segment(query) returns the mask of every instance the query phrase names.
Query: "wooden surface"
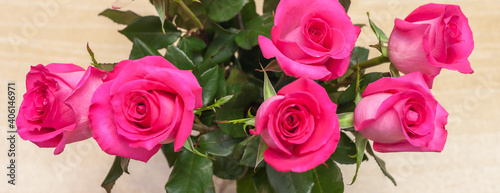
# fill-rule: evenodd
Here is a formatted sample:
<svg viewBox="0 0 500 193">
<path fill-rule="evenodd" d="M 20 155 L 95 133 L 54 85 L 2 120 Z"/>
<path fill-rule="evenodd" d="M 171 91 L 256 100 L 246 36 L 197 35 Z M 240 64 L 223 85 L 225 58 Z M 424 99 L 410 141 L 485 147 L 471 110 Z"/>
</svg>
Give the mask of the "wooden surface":
<svg viewBox="0 0 500 193">
<path fill-rule="evenodd" d="M 115 0 L 92 0 L 82 1 L 60 0 L 0 0 L 0 66 L 0 102 L 0 192 L 105 192 L 100 186 L 114 158 L 102 152 L 93 139 L 68 145 L 63 153 L 57 156 L 53 156 L 53 149 L 41 149 L 29 142 L 16 138 L 17 173 L 15 186 L 7 185 L 7 153 L 8 148 L 7 133 L 6 92 L 7 82 L 15 82 L 17 88 L 18 106 L 25 91 L 24 80 L 30 65 L 55 63 L 74 63 L 86 67 L 90 61 L 85 46 L 88 41 L 96 54 L 97 60 L 101 62 L 116 62 L 128 58 L 132 44 L 116 30 L 124 28 L 97 14 L 112 4 Z M 386 162 L 388 169 L 396 178 L 398 186 L 394 187 L 382 174 L 373 159 L 362 164 L 357 182 L 352 185 L 346 185 L 345 192 L 402 192 L 500 192 L 500 136 L 498 115 L 500 91 L 500 69 L 498 62 L 500 47 L 499 34 L 500 2 L 492 0 L 477 1 L 469 0 L 433 1 L 437 3 L 459 4 L 468 18 L 475 37 L 475 49 L 470 58 L 474 74 L 466 75 L 453 71 L 444 70 L 436 79 L 432 92 L 450 114 L 449 123 L 446 127 L 449 133 L 448 140 L 443 153 L 407 153 L 379 154 Z M 124 175 L 117 181 L 113 192 L 164 192 L 163 188 L 168 178 L 169 168 L 161 153 L 157 153 L 147 164 L 131 160 L 130 167 L 131 175 Z M 373 20 L 388 34 L 392 30 L 394 18 L 403 18 L 415 8 L 429 1 L 377 0 L 354 0 L 349 13 L 354 23 L 367 23 L 366 12 L 370 12 Z M 124 10 L 130 9 L 142 15 L 154 15 L 156 10 L 145 0 L 138 0 Z M 375 43 L 375 39 L 368 27 L 364 28 L 357 44 L 363 46 Z M 349 183 L 354 173 L 354 166 L 341 166 L 345 182 Z M 225 192 L 233 192 L 234 184 L 230 183 Z M 386 71 L 388 66 L 384 65 L 375 69 Z M 376 55 L 376 51 L 372 49 L 372 57 Z"/>
</svg>

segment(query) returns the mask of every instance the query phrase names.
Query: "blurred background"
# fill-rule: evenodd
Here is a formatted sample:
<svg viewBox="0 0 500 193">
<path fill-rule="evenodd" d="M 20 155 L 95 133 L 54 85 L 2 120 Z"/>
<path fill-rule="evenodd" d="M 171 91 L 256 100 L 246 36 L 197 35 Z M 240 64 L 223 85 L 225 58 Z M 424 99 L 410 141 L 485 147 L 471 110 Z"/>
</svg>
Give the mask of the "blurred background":
<svg viewBox="0 0 500 193">
<path fill-rule="evenodd" d="M 10 81 L 16 84 L 17 107 L 21 103 L 25 88 L 25 77 L 31 65 L 56 63 L 73 63 L 86 67 L 91 63 L 85 46 L 88 41 L 99 62 L 117 62 L 128 58 L 132 44 L 127 38 L 116 31 L 125 28 L 98 14 L 111 6 L 115 0 L 0 0 L 0 95 L 0 192 L 106 192 L 100 186 L 115 157 L 104 153 L 93 139 L 67 145 L 65 151 L 57 156 L 53 156 L 54 149 L 40 149 L 31 142 L 23 141 L 17 135 L 16 148 L 16 186 L 8 184 L 7 168 L 9 159 L 7 153 L 9 145 L 7 130 L 7 85 Z M 378 154 L 386 161 L 387 167 L 399 184 L 396 188 L 382 173 L 373 159 L 361 165 L 357 181 L 352 185 L 345 185 L 345 192 L 406 193 L 429 192 L 500 192 L 500 134 L 499 127 L 500 69 L 498 55 L 500 48 L 500 11 L 500 1 L 496 0 L 436 0 L 432 2 L 460 5 L 469 22 L 474 34 L 475 49 L 469 59 L 475 74 L 466 75 L 453 71 L 445 70 L 436 78 L 432 92 L 450 114 L 447 127 L 449 134 L 444 151 L 440 153 L 410 153 Z M 158 153 L 147 163 L 131 160 L 129 167 L 130 175 L 123 175 L 114 185 L 113 192 L 163 192 L 170 170 L 162 154 Z M 413 9 L 432 1 L 380 0 L 353 0 L 348 14 L 354 23 L 367 23 L 366 12 L 370 12 L 372 20 L 389 35 L 392 30 L 394 19 L 406 17 Z M 131 10 L 141 15 L 156 15 L 154 7 L 146 0 L 138 0 L 122 10 Z M 368 27 L 364 27 L 357 43 L 359 47 L 376 43 L 376 38 Z M 220 187 L 216 192 L 234 192 L 234 183 L 218 180 L 216 184 Z M 341 166 L 346 184 L 350 182 L 355 170 L 355 165 Z M 388 71 L 388 63 L 374 69 L 374 71 Z M 377 56 L 377 50 L 371 49 L 371 57 Z M 258 10 L 262 2 L 257 0 Z"/>
</svg>

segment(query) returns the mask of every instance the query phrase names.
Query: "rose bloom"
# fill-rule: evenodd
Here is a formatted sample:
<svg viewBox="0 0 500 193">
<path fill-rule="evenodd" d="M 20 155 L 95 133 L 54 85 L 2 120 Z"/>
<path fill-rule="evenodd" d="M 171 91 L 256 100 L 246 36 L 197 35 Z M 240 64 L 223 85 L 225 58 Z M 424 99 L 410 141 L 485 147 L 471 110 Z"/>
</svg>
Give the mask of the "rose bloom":
<svg viewBox="0 0 500 193">
<path fill-rule="evenodd" d="M 415 10 L 406 17 L 404 21 L 399 19 L 395 19 L 395 26 L 390 37 L 388 45 L 390 61 L 396 66 L 398 70 L 404 73 L 418 72 L 422 73 L 430 88 L 432 88 L 433 78 L 439 74 L 442 68 L 456 70 L 462 73 L 474 73 L 468 59 L 474 47 L 473 35 L 468 23 L 468 20 L 457 5 L 428 4 L 420 7 Z"/>
<path fill-rule="evenodd" d="M 357 105 L 354 112 L 354 128 L 367 138 L 374 141 L 374 150 L 381 152 L 440 152 L 443 150 L 447 136 L 446 128 L 448 112 L 436 101 L 429 89 L 421 73 L 415 72 L 396 78 L 385 77 L 368 85 L 362 95 L 362 99 Z"/>
<path fill-rule="evenodd" d="M 289 84 L 281 89 L 276 96 L 271 97 L 264 101 L 257 111 L 256 120 L 256 129 L 249 132 L 256 135 L 260 134 L 264 142 L 269 146 L 264 153 L 264 158 L 266 162 L 278 171 L 283 172 L 293 171 L 294 172 L 304 172 L 314 168 L 327 160 L 335 150 L 340 137 L 339 122 L 336 113 L 336 106 L 329 98 L 324 88 L 312 80 L 304 78 L 301 78 Z"/>
<path fill-rule="evenodd" d="M 136 60 L 127 60 L 119 62 L 109 74 L 104 83 L 97 89 L 92 98 L 89 117 L 93 136 L 103 151 L 110 154 L 147 162 L 160 148 L 162 144 L 174 142 L 174 150 L 179 151 L 191 133 L 193 124 L 194 116 L 193 110 L 202 106 L 202 90 L 192 72 L 187 70 L 180 70 L 162 57 L 158 56 L 151 56 Z"/>
<path fill-rule="evenodd" d="M 31 141 L 40 147 L 55 147 L 54 155 L 60 154 L 64 149 L 66 144 L 72 143 L 86 139 L 92 136 L 88 120 L 88 113 L 92 94 L 102 83 L 105 76 L 106 72 L 90 66 L 86 71 L 81 67 L 71 64 L 65 64 L 53 63 L 46 66 L 40 64 L 36 66 L 32 66 L 30 71 L 26 77 L 26 88 L 27 92 L 23 96 L 23 101 L 20 106 L 18 115 L 16 121 L 18 134 L 22 139 Z"/>
<path fill-rule="evenodd" d="M 272 40 L 262 36 L 258 37 L 259 45 L 265 58 L 270 58 L 275 57 L 284 72 L 288 75 L 296 77 L 307 77 L 316 80 L 332 80 L 343 75 L 346 71 L 349 65 L 351 53 L 360 32 L 359 26 L 354 26 L 343 8 L 337 0 L 317 0 L 313 1 L 293 0 L 281 0 L 277 7 L 273 27 L 271 33 Z"/>
</svg>

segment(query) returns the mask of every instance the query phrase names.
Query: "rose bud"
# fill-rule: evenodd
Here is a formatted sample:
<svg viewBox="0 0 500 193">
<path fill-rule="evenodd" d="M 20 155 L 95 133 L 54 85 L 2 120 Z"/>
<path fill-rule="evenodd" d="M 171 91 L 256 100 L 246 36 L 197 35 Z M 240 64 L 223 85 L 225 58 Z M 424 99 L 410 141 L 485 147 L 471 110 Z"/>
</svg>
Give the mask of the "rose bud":
<svg viewBox="0 0 500 193">
<path fill-rule="evenodd" d="M 473 35 L 468 23 L 468 20 L 457 5 L 427 4 L 418 8 L 408 15 L 404 20 L 396 19 L 394 28 L 390 37 L 388 45 L 389 57 L 398 70 L 404 73 L 421 72 L 430 88 L 432 88 L 433 79 L 439 74 L 442 68 L 458 71 L 462 73 L 474 73 L 468 59 L 474 47 Z"/>
<path fill-rule="evenodd" d="M 362 95 L 362 99 L 357 105 L 354 112 L 354 128 L 367 138 L 374 142 L 374 150 L 381 152 L 440 152 L 443 150 L 447 136 L 446 128 L 448 112 L 439 104 L 433 96 L 420 71 L 396 78 L 385 77 L 368 85 Z"/>
</svg>

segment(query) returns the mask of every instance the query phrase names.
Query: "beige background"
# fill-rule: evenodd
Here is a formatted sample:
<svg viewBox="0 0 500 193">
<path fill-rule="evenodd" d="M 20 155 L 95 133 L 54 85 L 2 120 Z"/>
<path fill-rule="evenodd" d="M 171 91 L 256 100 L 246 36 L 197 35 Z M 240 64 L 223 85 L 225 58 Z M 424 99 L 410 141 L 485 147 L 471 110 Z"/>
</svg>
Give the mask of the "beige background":
<svg viewBox="0 0 500 193">
<path fill-rule="evenodd" d="M 53 149 L 41 149 L 29 142 L 17 138 L 17 177 L 15 186 L 7 184 L 7 133 L 6 92 L 7 82 L 15 82 L 17 89 L 17 106 L 21 101 L 21 96 L 25 92 L 24 79 L 30 65 L 58 62 L 74 63 L 86 67 L 90 61 L 84 45 L 89 41 L 99 62 L 116 62 L 128 58 L 132 44 L 116 30 L 125 27 L 115 24 L 106 18 L 97 16 L 103 10 L 109 7 L 115 0 L 0 0 L 0 66 L 0 152 L 0 192 L 105 192 L 100 186 L 114 158 L 102 152 L 93 139 L 68 145 L 65 151 L 59 156 L 53 156 Z M 373 160 L 362 164 L 357 182 L 352 186 L 347 185 L 344 192 L 500 192 L 500 137 L 498 112 L 500 92 L 500 70 L 498 56 L 500 45 L 500 36 L 498 32 L 500 2 L 496 0 L 475 1 L 471 0 L 459 0 L 439 1 L 435 3 L 448 3 L 460 5 L 467 16 L 474 33 L 475 43 L 475 50 L 469 59 L 475 72 L 471 75 L 464 75 L 457 72 L 444 70 L 434 83 L 433 93 L 450 114 L 448 126 L 449 136 L 443 153 L 412 153 L 378 154 L 386 160 L 389 171 L 395 176 L 399 184 L 396 188 L 384 177 Z M 131 160 L 130 167 L 131 175 L 123 175 L 115 185 L 114 192 L 162 192 L 169 173 L 168 165 L 161 154 L 157 154 L 147 164 Z M 354 0 L 349 13 L 354 23 L 367 23 L 365 12 L 370 11 L 373 20 L 386 32 L 390 34 L 394 18 L 403 18 L 418 6 L 431 1 L 375 0 Z M 155 14 L 154 8 L 145 0 L 139 0 L 126 8 L 143 15 Z M 363 46 L 376 43 L 369 28 L 364 28 L 357 44 Z M 342 166 L 345 181 L 349 182 L 354 172 L 354 166 Z M 387 65 L 383 65 L 378 70 L 387 70 Z M 226 192 L 233 192 L 230 187 Z"/>
</svg>

